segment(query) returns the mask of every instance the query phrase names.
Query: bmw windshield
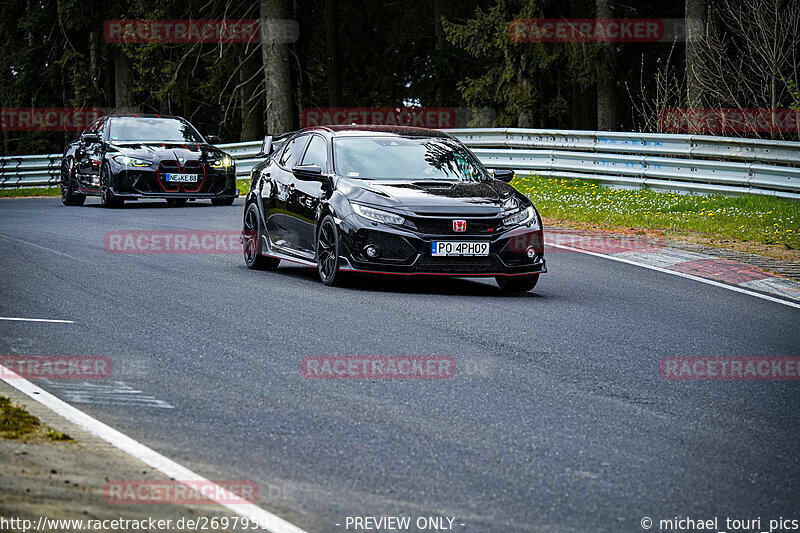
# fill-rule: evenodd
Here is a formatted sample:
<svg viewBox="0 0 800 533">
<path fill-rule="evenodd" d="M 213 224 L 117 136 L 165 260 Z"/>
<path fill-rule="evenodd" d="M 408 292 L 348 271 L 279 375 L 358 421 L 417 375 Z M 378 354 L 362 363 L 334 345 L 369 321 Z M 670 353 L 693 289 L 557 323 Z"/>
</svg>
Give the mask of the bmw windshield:
<svg viewBox="0 0 800 533">
<path fill-rule="evenodd" d="M 123 117 L 110 120 L 110 138 L 112 142 L 136 141 L 143 142 L 182 142 L 200 143 L 204 142 L 201 136 L 189 123 L 174 118 L 142 118 Z"/>
<path fill-rule="evenodd" d="M 435 180 L 458 181 L 481 181 L 492 179 L 476 159 L 455 140 L 444 138 L 435 138 L 359 136 L 335 138 L 333 143 L 335 167 L 338 174 L 345 177 L 378 180 Z"/>
</svg>

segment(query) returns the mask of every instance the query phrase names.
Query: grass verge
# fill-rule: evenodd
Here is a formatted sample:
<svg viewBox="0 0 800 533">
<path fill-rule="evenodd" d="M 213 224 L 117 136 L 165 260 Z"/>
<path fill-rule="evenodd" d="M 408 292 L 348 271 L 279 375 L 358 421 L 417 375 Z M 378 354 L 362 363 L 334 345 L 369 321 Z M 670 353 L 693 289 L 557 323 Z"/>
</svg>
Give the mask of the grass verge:
<svg viewBox="0 0 800 533">
<path fill-rule="evenodd" d="M 690 240 L 719 245 L 720 240 L 734 248 L 751 250 L 756 247 L 762 254 L 766 250 L 773 251 L 769 255 L 800 259 L 800 202 L 759 195 L 730 196 L 689 194 L 643 190 L 614 189 L 592 180 L 549 179 L 536 176 L 517 175 L 512 184 L 534 202 L 543 217 L 553 222 L 574 223 L 606 229 L 649 230 L 670 237 L 684 237 Z M 758 246 L 736 245 L 750 243 Z"/>
<path fill-rule="evenodd" d="M 9 197 L 23 197 L 60 196 L 60 187 L 32 187 L 30 188 L 6 188 L 0 189 L 0 198 Z"/>
<path fill-rule="evenodd" d="M 58 441 L 69 441 L 73 440 L 70 436 L 62 432 L 55 431 L 41 423 L 38 418 L 32 415 L 22 408 L 12 404 L 10 399 L 0 395 L 0 438 L 8 440 L 27 440 L 32 438 L 41 437 L 49 440 Z"/>
</svg>

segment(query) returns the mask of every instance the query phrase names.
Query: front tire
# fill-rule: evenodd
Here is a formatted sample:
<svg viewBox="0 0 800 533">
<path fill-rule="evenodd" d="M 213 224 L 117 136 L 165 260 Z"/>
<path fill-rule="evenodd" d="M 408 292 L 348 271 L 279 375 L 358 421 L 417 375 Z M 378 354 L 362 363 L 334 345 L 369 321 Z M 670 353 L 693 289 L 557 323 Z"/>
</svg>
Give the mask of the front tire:
<svg viewBox="0 0 800 533">
<path fill-rule="evenodd" d="M 100 177 L 100 181 L 101 203 L 104 208 L 118 208 L 124 206 L 124 201 L 121 199 L 114 196 L 110 187 L 110 169 L 108 163 L 104 163 L 101 169 Z"/>
<path fill-rule="evenodd" d="M 83 205 L 86 199 L 85 195 L 74 193 L 74 187 L 73 174 L 75 169 L 71 161 L 63 160 L 61 170 L 60 193 L 62 204 L 66 206 L 78 206 Z"/>
<path fill-rule="evenodd" d="M 495 279 L 502 293 L 521 293 L 530 291 L 537 285 L 539 278 L 539 274 L 530 274 L 532 275 L 512 276 L 497 276 Z"/>
<path fill-rule="evenodd" d="M 322 283 L 328 286 L 342 286 L 346 280 L 346 275 L 339 269 L 340 247 L 340 241 L 337 228 L 334 220 L 331 215 L 326 215 L 318 227 L 316 252 L 318 271 Z"/>
<path fill-rule="evenodd" d="M 252 202 L 248 207 L 245 213 L 242 235 L 243 237 L 243 252 L 246 265 L 249 269 L 256 270 L 277 270 L 281 259 L 261 255 L 261 250 L 260 241 L 262 234 L 261 230 L 260 217 L 257 206 Z"/>
<path fill-rule="evenodd" d="M 216 199 L 211 199 L 211 204 L 214 206 L 230 206 L 234 204 L 235 198 L 214 198 Z"/>
</svg>

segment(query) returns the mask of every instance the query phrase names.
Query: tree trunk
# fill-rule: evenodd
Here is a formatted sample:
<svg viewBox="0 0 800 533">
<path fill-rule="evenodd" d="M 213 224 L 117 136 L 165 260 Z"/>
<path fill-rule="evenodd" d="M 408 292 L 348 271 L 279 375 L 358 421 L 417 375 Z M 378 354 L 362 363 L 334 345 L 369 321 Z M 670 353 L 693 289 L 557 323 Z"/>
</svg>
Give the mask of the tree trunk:
<svg viewBox="0 0 800 533">
<path fill-rule="evenodd" d="M 446 0 L 434 0 L 435 37 L 435 50 L 440 51 L 444 48 L 445 42 L 445 36 L 442 23 L 442 17 L 448 14 Z"/>
<path fill-rule="evenodd" d="M 703 107 L 701 85 L 698 76 L 701 49 L 705 23 L 706 0 L 685 0 L 685 7 L 686 44 L 685 61 L 686 83 L 687 91 L 686 108 Z"/>
<path fill-rule="evenodd" d="M 240 94 L 242 121 L 240 140 L 245 141 L 257 140 L 263 138 L 263 99 L 259 93 L 261 88 L 260 79 L 261 55 L 256 51 L 249 50 L 244 53 L 243 63 L 240 69 Z"/>
<path fill-rule="evenodd" d="M 602 43 L 598 65 L 597 90 L 597 130 L 613 130 L 616 126 L 616 82 L 615 78 L 616 68 L 616 55 L 614 43 Z M 613 18 L 613 0 L 596 0 L 596 15 L 598 19 L 606 19 Z"/>
<path fill-rule="evenodd" d="M 129 59 L 127 57 L 119 47 L 114 47 L 115 94 L 115 106 L 117 112 L 131 111 L 133 107 L 132 90 L 132 77 Z"/>
<path fill-rule="evenodd" d="M 88 34 L 90 62 L 90 73 L 92 85 L 95 93 L 94 97 L 98 98 L 101 92 L 100 87 L 99 51 L 98 33 L 94 31 L 90 31 Z"/>
<path fill-rule="evenodd" d="M 590 130 L 594 128 L 596 117 L 596 112 L 594 108 L 596 97 L 592 90 L 581 83 L 578 78 L 578 69 L 572 68 L 570 71 L 569 87 L 571 96 L 571 111 L 570 128 L 577 130 Z M 587 18 L 587 5 L 585 0 L 569 0 L 570 12 L 569 14 L 571 18 Z"/>
<path fill-rule="evenodd" d="M 330 107 L 337 107 L 341 106 L 342 95 L 340 78 L 341 66 L 341 59 L 339 47 L 338 0 L 325 0 L 325 21 L 327 61 L 328 103 Z"/>
<path fill-rule="evenodd" d="M 523 94 L 530 94 L 531 90 L 532 90 L 530 81 L 526 76 L 528 60 L 528 55 L 526 52 L 522 52 L 520 58 L 516 76 L 520 89 Z M 535 128 L 536 115 L 531 111 L 521 111 L 517 116 L 516 123 L 516 127 L 521 128 Z"/>
<path fill-rule="evenodd" d="M 260 0 L 261 43 L 265 85 L 266 115 L 266 131 L 271 134 L 278 134 L 293 130 L 292 100 L 288 52 L 286 44 L 270 37 L 268 29 L 271 23 L 279 19 L 286 20 L 290 18 L 290 0 Z"/>
</svg>

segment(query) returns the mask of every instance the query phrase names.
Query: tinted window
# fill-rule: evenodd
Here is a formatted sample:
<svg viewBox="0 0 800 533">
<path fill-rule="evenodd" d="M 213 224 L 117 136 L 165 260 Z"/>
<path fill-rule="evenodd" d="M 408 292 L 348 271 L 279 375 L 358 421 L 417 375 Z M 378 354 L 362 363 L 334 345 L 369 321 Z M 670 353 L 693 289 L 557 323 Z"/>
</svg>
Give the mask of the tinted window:
<svg viewBox="0 0 800 533">
<path fill-rule="evenodd" d="M 97 124 L 96 130 L 98 134 L 102 139 L 106 128 L 107 121 L 101 119 Z"/>
<path fill-rule="evenodd" d="M 476 159 L 457 141 L 445 138 L 391 137 L 359 137 L 334 138 L 334 160 L 337 172 L 343 176 L 363 179 L 420 180 L 444 180 L 475 181 L 492 179 Z"/>
<path fill-rule="evenodd" d="M 306 143 L 308 140 L 308 135 L 301 135 L 303 136 L 296 137 L 287 143 L 286 147 L 282 153 L 279 162 L 280 165 L 290 169 L 297 165 Z"/>
<path fill-rule="evenodd" d="M 109 123 L 111 141 L 142 141 L 165 142 L 187 142 L 198 143 L 203 142 L 202 136 L 187 122 L 176 119 L 146 118 L 123 117 L 111 119 Z"/>
<path fill-rule="evenodd" d="M 85 131 L 87 133 L 96 133 L 103 122 L 103 118 L 100 118 L 91 124 Z"/>
<path fill-rule="evenodd" d="M 323 137 L 317 135 L 313 135 L 302 161 L 302 165 L 316 165 L 325 171 L 327 167 L 327 144 Z"/>
</svg>

